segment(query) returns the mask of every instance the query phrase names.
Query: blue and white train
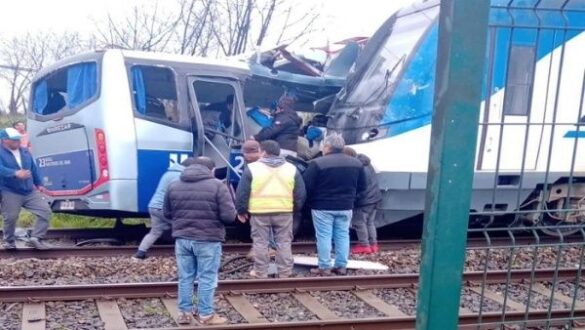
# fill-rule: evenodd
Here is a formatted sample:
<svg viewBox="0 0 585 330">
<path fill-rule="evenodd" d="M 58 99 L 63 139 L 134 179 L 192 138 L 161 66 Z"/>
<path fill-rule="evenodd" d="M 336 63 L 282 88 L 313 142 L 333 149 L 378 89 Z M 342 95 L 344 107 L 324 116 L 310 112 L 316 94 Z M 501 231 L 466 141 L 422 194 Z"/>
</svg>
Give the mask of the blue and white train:
<svg viewBox="0 0 585 330">
<path fill-rule="evenodd" d="M 211 60 L 175 55 L 116 50 L 98 51 L 68 58 L 44 69 L 34 78 L 28 117 L 29 131 L 44 181 L 54 199 L 53 208 L 60 211 L 109 216 L 122 216 L 147 212 L 146 206 L 160 176 L 168 165 L 190 155 L 209 155 L 230 172 L 237 172 L 243 161 L 234 151 L 242 140 L 260 128 L 247 114 L 246 110 L 257 105 L 265 107 L 275 94 L 296 84 L 317 104 L 327 99 L 327 129 L 341 133 L 356 150 L 369 156 L 377 170 L 384 199 L 379 208 L 377 223 L 382 226 L 418 215 L 423 211 L 429 149 L 437 48 L 439 0 L 417 3 L 394 14 L 368 41 L 345 80 L 282 74 L 273 69 L 261 74 L 247 63 Z M 523 212 L 523 219 L 535 223 L 542 220 L 539 210 L 555 207 L 569 196 L 572 206 L 580 211 L 585 195 L 585 152 L 582 139 L 585 133 L 579 124 L 584 114 L 585 30 L 585 1 L 492 0 L 485 67 L 469 74 L 484 74 L 484 88 L 471 208 L 476 211 L 510 212 L 519 209 L 534 209 L 535 213 Z M 222 123 L 221 116 L 230 95 L 234 101 L 229 124 Z M 585 214 L 577 210 L 565 221 L 585 221 Z M 551 210 L 545 219 L 560 220 Z M 322 111 L 322 106 L 303 111 Z M 570 177 L 574 181 L 570 190 L 567 183 Z"/>
</svg>

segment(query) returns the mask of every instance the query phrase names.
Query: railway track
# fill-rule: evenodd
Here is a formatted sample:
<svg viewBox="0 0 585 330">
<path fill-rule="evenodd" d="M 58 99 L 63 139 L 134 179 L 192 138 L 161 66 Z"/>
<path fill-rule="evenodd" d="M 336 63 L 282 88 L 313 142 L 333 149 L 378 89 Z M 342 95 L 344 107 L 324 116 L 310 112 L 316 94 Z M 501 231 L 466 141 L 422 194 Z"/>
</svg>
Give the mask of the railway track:
<svg viewBox="0 0 585 330">
<path fill-rule="evenodd" d="M 230 280 L 220 281 L 217 291 L 242 318 L 245 324 L 232 324 L 219 328 L 224 329 L 263 329 L 267 328 L 300 329 L 413 329 L 415 324 L 415 316 L 405 311 L 401 303 L 386 301 L 380 292 L 384 290 L 403 290 L 415 296 L 418 279 L 418 274 L 353 276 L 297 278 L 266 280 Z M 585 302 L 558 291 L 552 292 L 553 288 L 547 283 L 554 278 L 558 281 L 573 281 L 581 272 L 577 269 L 543 269 L 532 271 L 528 270 L 476 272 L 465 273 L 463 279 L 465 292 L 474 292 L 502 306 L 502 311 L 474 311 L 462 305 L 460 311 L 460 326 L 474 328 L 481 322 L 483 328 L 498 327 L 502 322 L 525 321 L 531 326 L 545 325 L 547 318 L 553 320 L 552 324 L 566 323 L 566 319 L 585 320 Z M 95 302 L 106 329 L 128 329 L 117 302 L 121 298 L 159 298 L 173 319 L 177 314 L 175 282 L 143 283 L 104 285 L 79 285 L 24 287 L 0 287 L 0 301 L 8 303 L 22 303 L 22 329 L 44 329 L 44 320 L 51 317 L 45 314 L 45 303 L 49 301 L 90 300 Z M 314 321 L 275 322 L 265 315 L 264 306 L 252 302 L 257 294 L 272 294 L 287 295 L 316 317 Z M 491 287 L 505 283 L 520 287 L 528 287 L 524 282 L 531 277 L 530 290 L 539 295 L 553 297 L 556 302 L 564 303 L 563 308 L 535 308 L 511 297 L 505 298 Z M 375 310 L 379 317 L 363 317 L 350 318 L 339 315 L 323 298 L 330 292 L 342 292 Z M 192 329 L 208 329 L 199 324 Z M 575 309 L 566 308 L 574 303 Z"/>
<path fill-rule="evenodd" d="M 55 246 L 48 250 L 41 251 L 30 248 L 24 247 L 14 251 L 5 250 L 0 248 L 0 258 L 35 258 L 44 259 L 74 257 L 83 257 L 87 258 L 98 257 L 131 256 L 136 252 L 137 246 L 122 245 L 118 246 L 81 246 L 70 245 L 66 246 Z M 504 248 L 513 246 L 518 248 L 529 246 L 535 244 L 542 246 L 559 244 L 559 240 L 551 237 L 541 238 L 538 242 L 529 237 L 515 238 L 514 242 L 508 238 L 492 238 L 489 242 L 484 238 L 469 238 L 467 245 L 468 249 L 497 248 Z M 382 251 L 387 251 L 398 250 L 408 248 L 417 248 L 420 244 L 420 240 L 416 239 L 405 240 L 388 240 L 380 241 L 379 245 Z M 247 253 L 251 247 L 251 243 L 228 243 L 223 245 L 223 253 L 236 253 L 240 254 Z M 174 255 L 174 245 L 154 245 L 149 251 L 149 256 L 170 256 Z M 307 242 L 293 242 L 293 253 L 316 253 L 316 247 L 315 242 L 305 241 Z M 575 237 L 571 238 L 566 238 L 562 244 L 567 246 L 572 245 L 578 246 L 585 243 L 581 237 Z"/>
</svg>

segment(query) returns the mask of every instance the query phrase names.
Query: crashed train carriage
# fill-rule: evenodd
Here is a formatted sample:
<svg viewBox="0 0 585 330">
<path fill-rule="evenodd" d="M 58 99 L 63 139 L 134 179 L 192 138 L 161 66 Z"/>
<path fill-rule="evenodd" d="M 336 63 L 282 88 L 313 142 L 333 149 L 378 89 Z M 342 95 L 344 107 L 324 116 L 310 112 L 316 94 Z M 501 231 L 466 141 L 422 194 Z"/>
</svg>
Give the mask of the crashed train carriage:
<svg viewBox="0 0 585 330">
<path fill-rule="evenodd" d="M 259 66 L 253 63 L 208 60 L 176 55 L 111 50 L 88 53 L 68 58 L 44 69 L 34 78 L 28 117 L 29 128 L 44 181 L 54 199 L 53 208 L 58 211 L 107 216 L 123 216 L 143 213 L 161 175 L 171 162 L 177 162 L 192 154 L 210 156 L 230 174 L 240 172 L 244 160 L 234 151 L 242 139 L 261 129 L 248 115 L 247 109 L 255 105 L 265 106 L 286 88 L 304 91 L 300 111 L 328 114 L 327 130 L 339 131 L 356 150 L 369 156 L 376 168 L 384 197 L 378 212 L 378 227 L 420 215 L 424 207 L 437 47 L 439 1 L 424 1 L 397 12 L 373 35 L 358 56 L 353 48 L 349 53 L 352 71 L 347 74 L 347 62 L 340 64 L 341 70 L 325 70 L 322 75 L 307 75 Z M 479 212 L 496 210 L 502 214 L 518 209 L 518 198 L 522 207 L 537 210 L 556 206 L 568 197 L 568 178 L 573 177 L 570 206 L 579 209 L 585 192 L 585 163 L 581 140 L 585 135 L 577 126 L 583 105 L 583 74 L 585 63 L 579 55 L 585 52 L 585 5 L 579 1 L 554 2 L 494 1 L 491 8 L 480 129 L 478 140 L 472 209 Z M 235 96 L 231 124 L 225 131 L 209 134 L 209 122 L 217 122 L 221 104 L 230 95 Z M 553 215 L 543 217 L 537 211 L 524 214 L 523 219 L 533 222 L 559 219 Z M 570 221 L 584 221 L 580 211 Z M 545 196 L 542 187 L 545 182 L 549 183 Z"/>
</svg>

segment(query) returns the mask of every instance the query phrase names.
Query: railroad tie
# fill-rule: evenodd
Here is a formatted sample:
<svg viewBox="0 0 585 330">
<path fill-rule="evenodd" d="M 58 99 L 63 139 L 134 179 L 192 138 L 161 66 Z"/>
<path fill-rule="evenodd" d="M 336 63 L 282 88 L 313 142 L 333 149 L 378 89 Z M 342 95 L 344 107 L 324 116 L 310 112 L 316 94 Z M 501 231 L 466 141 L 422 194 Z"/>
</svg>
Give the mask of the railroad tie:
<svg viewBox="0 0 585 330">
<path fill-rule="evenodd" d="M 22 313 L 22 330 L 45 330 L 46 326 L 46 316 L 45 305 L 44 301 L 39 303 L 24 303 Z"/>
<path fill-rule="evenodd" d="M 161 300 L 163 303 L 165 307 L 175 322 L 178 326 L 179 327 L 190 327 L 190 325 L 182 325 L 178 324 L 178 314 L 179 312 L 176 298 L 162 298 Z"/>
<path fill-rule="evenodd" d="M 532 291 L 536 292 L 547 297 L 551 297 L 552 293 L 550 289 L 541 284 L 537 283 L 532 285 Z M 554 299 L 555 299 L 571 306 L 573 302 L 573 297 L 565 295 L 560 292 L 554 292 Z M 585 302 L 575 299 L 575 308 L 580 309 L 585 309 Z"/>
<path fill-rule="evenodd" d="M 366 303 L 380 312 L 391 317 L 395 317 L 408 316 L 402 312 L 396 307 L 387 303 L 381 299 L 376 296 L 372 291 L 367 291 L 359 290 L 352 293 Z"/>
<path fill-rule="evenodd" d="M 250 323 L 263 323 L 268 322 L 254 306 L 247 300 L 245 296 L 241 295 L 226 295 L 225 297 L 238 313 L 239 313 Z"/>
<path fill-rule="evenodd" d="M 504 304 L 504 296 L 496 292 L 486 289 L 484 289 L 483 296 L 487 298 L 497 302 L 503 306 Z M 514 310 L 523 312 L 526 311 L 526 305 L 513 300 L 508 296 L 506 299 L 506 306 Z M 470 289 L 479 295 L 483 294 L 481 288 L 477 287 L 471 287 Z M 534 311 L 534 308 L 529 308 L 529 311 Z"/>
<path fill-rule="evenodd" d="M 332 320 L 339 319 L 339 317 L 307 292 L 299 292 L 292 295 L 303 305 L 314 314 L 322 320 Z"/>
<path fill-rule="evenodd" d="M 105 330 L 126 330 L 127 326 L 124 320 L 118 305 L 115 300 L 96 300 L 96 303 L 100 317 L 104 323 Z"/>
</svg>

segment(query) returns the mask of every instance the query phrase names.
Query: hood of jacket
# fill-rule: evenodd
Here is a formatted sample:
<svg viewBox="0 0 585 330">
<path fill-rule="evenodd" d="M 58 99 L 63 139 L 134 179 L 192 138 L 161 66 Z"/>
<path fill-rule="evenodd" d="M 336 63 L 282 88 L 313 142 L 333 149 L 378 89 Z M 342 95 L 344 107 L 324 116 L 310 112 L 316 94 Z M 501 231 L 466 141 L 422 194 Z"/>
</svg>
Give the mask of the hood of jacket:
<svg viewBox="0 0 585 330">
<path fill-rule="evenodd" d="M 184 182 L 195 182 L 203 180 L 208 179 L 214 178 L 211 171 L 206 167 L 202 165 L 195 164 L 185 168 L 180 177 L 180 180 Z"/>
<path fill-rule="evenodd" d="M 285 159 L 283 157 L 277 156 L 267 156 L 260 158 L 258 161 L 263 163 L 271 167 L 278 167 L 284 164 L 285 163 Z"/>
<path fill-rule="evenodd" d="M 172 163 L 167 170 L 169 171 L 182 172 L 185 168 L 185 167 L 178 163 Z"/>
<path fill-rule="evenodd" d="M 370 165 L 371 161 L 371 159 L 367 156 L 363 154 L 358 154 L 357 159 L 361 161 L 364 167 Z"/>
</svg>

